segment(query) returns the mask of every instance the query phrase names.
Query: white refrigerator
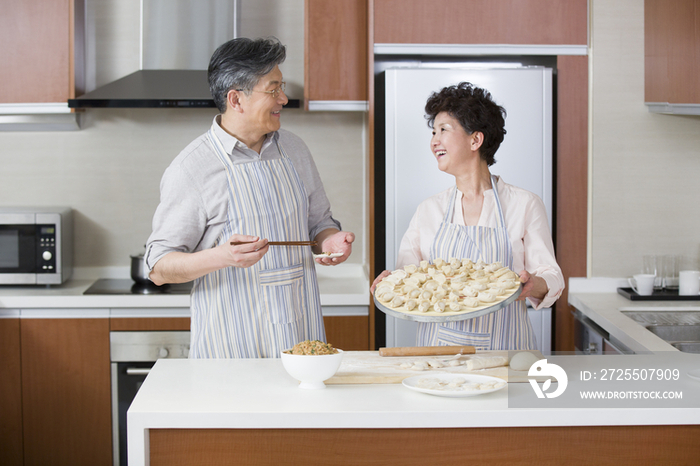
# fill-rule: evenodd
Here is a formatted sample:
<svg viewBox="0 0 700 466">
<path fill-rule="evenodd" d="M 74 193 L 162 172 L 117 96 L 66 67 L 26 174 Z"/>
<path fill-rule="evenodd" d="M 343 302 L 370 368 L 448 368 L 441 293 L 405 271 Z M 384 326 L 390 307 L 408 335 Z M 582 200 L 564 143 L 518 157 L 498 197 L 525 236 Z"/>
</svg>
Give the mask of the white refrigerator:
<svg viewBox="0 0 700 466">
<path fill-rule="evenodd" d="M 553 114 L 552 69 L 540 66 L 473 64 L 452 65 L 447 68 L 438 66 L 388 69 L 384 72 L 385 82 L 385 177 L 386 269 L 394 269 L 400 242 L 419 203 L 430 196 L 454 185 L 454 177 L 439 171 L 429 145 L 431 130 L 427 125 L 424 108 L 430 94 L 447 86 L 467 81 L 490 92 L 495 102 L 505 108 L 507 134 L 495 156 L 496 162 L 491 168 L 492 174 L 499 175 L 508 183 L 528 190 L 540 196 L 547 207 L 550 229 L 552 225 L 552 161 L 553 139 L 552 122 Z M 417 323 L 386 315 L 386 346 L 415 346 Z M 536 311 L 529 309 L 539 348 L 546 354 L 550 354 L 551 328 L 551 309 Z"/>
</svg>

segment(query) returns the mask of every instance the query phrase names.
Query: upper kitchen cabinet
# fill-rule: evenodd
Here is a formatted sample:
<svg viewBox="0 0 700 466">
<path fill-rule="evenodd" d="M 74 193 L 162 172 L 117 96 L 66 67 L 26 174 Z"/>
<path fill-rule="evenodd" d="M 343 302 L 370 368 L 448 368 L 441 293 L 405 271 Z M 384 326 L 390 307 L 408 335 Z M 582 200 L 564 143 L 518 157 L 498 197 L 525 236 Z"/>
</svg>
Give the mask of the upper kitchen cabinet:
<svg viewBox="0 0 700 466">
<path fill-rule="evenodd" d="M 570 45 L 585 46 L 588 42 L 588 0 L 445 0 L 438 2 L 427 2 L 423 0 L 374 0 L 374 35 L 375 53 L 393 53 L 391 48 L 384 50 L 384 46 L 391 44 L 496 44 L 564 46 Z"/>
<path fill-rule="evenodd" d="M 75 21 L 81 19 L 84 9 L 81 0 L 36 0 L 3 2 L 3 11 L 0 17 L 0 43 L 4 44 L 0 49 L 0 114 L 13 115 L 44 114 L 67 114 L 65 118 L 52 120 L 54 126 L 62 122 L 66 124 L 72 120 L 75 127 L 75 117 L 67 105 L 68 99 L 75 96 L 75 77 L 74 68 L 76 56 L 74 52 L 75 34 Z M 12 126 L 12 122 L 3 121 L 0 130 Z M 70 129 L 46 127 L 41 129 Z"/>
<path fill-rule="evenodd" d="M 356 110 L 367 111 L 368 102 L 368 4 L 367 0 L 305 0 L 305 51 L 304 104 L 306 110 Z"/>
<path fill-rule="evenodd" d="M 700 0 L 678 0 L 671 2 L 660 0 L 645 0 L 644 14 L 645 18 L 645 100 L 650 112 L 688 114 L 700 114 L 700 49 Z"/>
</svg>

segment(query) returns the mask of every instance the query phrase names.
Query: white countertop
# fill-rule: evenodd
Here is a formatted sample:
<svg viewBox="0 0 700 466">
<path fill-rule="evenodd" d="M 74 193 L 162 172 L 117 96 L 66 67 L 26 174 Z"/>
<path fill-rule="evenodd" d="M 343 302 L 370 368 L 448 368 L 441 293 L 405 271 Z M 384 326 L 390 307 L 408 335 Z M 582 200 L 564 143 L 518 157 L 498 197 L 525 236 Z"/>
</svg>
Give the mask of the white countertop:
<svg viewBox="0 0 700 466">
<path fill-rule="evenodd" d="M 622 311 L 651 311 L 658 312 L 681 311 L 700 311 L 700 300 L 696 301 L 632 301 L 617 293 L 617 287 L 628 287 L 626 279 L 604 278 L 589 279 L 581 278 L 571 278 L 569 284 L 568 302 L 634 352 L 665 351 L 678 351 L 677 349 L 645 328 L 644 326 L 625 315 Z"/>
<path fill-rule="evenodd" d="M 107 277 L 81 272 L 76 273 L 74 278 L 59 286 L 0 286 L 0 317 L 51 317 L 50 311 L 61 310 L 61 317 L 106 317 L 110 315 L 122 317 L 189 317 L 190 296 L 173 294 L 127 295 L 82 295 L 98 278 L 129 278 L 129 270 L 120 270 L 120 274 Z M 316 266 L 322 306 L 329 309 L 336 306 L 351 307 L 369 306 L 370 298 L 367 272 L 363 266 L 355 264 L 343 264 L 333 267 Z M 141 310 L 148 310 L 149 314 L 145 315 Z M 360 311 L 354 310 L 355 315 Z"/>
<path fill-rule="evenodd" d="M 686 409 L 572 408 L 509 408 L 509 397 L 534 397 L 529 383 L 511 383 L 503 390 L 478 396 L 461 398 L 438 397 L 415 392 L 397 384 L 328 385 L 324 390 L 304 390 L 298 388 L 298 382 L 286 373 L 280 359 L 200 360 L 165 359 L 157 362 L 128 410 L 129 465 L 144 465 L 148 429 L 155 428 L 443 428 L 626 425 L 668 425 L 697 424 L 700 417 L 700 407 L 691 407 Z M 684 355 L 676 365 L 684 376 L 673 388 L 691 394 L 700 389 L 700 382 L 685 376 L 689 368 L 700 368 L 700 359 L 695 355 Z M 570 374 L 577 374 L 580 369 L 610 358 L 639 358 L 644 356 L 575 356 L 575 366 L 567 369 Z"/>
</svg>

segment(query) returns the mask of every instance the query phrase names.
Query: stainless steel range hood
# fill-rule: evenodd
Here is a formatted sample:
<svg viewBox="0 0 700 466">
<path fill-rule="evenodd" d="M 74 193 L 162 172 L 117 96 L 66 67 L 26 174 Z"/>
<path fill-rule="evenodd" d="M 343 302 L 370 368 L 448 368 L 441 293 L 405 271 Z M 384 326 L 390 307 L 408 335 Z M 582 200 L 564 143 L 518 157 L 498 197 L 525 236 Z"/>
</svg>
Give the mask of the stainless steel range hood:
<svg viewBox="0 0 700 466">
<path fill-rule="evenodd" d="M 206 70 L 140 70 L 118 80 L 103 86 L 74 99 L 68 99 L 68 106 L 72 108 L 155 108 L 162 107 L 196 108 L 216 107 L 209 91 Z"/>
<path fill-rule="evenodd" d="M 140 70 L 69 101 L 69 108 L 197 108 L 216 107 L 209 90 L 206 71 L 210 56 L 219 45 L 238 35 L 240 19 L 239 0 L 141 0 L 140 57 Z M 299 108 L 299 101 L 290 99 L 288 107 Z"/>
</svg>

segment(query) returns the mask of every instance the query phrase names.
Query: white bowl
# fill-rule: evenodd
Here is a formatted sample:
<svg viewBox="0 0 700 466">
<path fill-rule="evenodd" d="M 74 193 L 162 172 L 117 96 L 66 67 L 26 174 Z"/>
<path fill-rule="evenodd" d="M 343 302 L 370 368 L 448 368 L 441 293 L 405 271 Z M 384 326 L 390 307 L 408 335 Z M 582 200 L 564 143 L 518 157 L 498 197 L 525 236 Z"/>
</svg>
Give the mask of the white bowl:
<svg viewBox="0 0 700 466">
<path fill-rule="evenodd" d="M 282 363 L 286 371 L 293 377 L 301 382 L 298 388 L 309 389 L 325 389 L 324 381 L 332 377 L 337 371 L 340 366 L 343 355 L 343 350 L 338 350 L 338 353 L 325 355 L 296 355 L 283 352 L 281 354 Z"/>
</svg>

